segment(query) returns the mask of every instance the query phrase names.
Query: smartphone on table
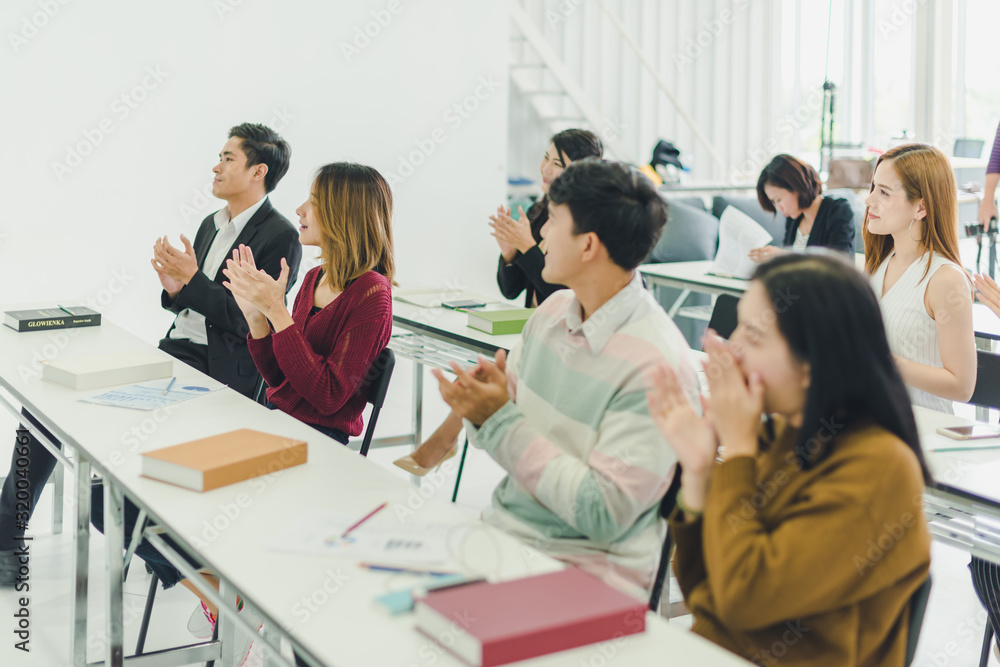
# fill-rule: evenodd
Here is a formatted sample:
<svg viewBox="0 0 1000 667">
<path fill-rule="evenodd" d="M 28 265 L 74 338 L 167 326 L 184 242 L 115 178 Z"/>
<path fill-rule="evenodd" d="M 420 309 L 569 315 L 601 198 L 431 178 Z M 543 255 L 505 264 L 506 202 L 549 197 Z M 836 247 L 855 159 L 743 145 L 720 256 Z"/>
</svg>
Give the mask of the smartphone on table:
<svg viewBox="0 0 1000 667">
<path fill-rule="evenodd" d="M 937 433 L 956 440 L 967 440 L 1000 437 L 1000 426 L 985 424 L 975 424 L 971 425 L 938 428 Z"/>
</svg>

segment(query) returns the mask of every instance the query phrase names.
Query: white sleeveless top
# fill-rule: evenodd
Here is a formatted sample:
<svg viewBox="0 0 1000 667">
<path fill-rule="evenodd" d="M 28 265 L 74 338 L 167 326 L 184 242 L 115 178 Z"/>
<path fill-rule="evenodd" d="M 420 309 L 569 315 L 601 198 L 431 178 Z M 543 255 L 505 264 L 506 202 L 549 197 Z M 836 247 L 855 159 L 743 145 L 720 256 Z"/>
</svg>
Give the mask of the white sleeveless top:
<svg viewBox="0 0 1000 667">
<path fill-rule="evenodd" d="M 954 263 L 939 255 L 933 253 L 929 270 L 924 278 L 924 271 L 927 266 L 927 254 L 921 256 L 907 268 L 892 287 L 882 296 L 882 291 L 887 265 L 894 251 L 878 268 L 869 280 L 880 302 L 888 341 L 892 352 L 913 362 L 942 368 L 936 324 L 927 312 L 924 300 L 926 290 L 931 278 L 940 267 Z M 952 414 L 953 408 L 951 401 L 912 387 L 908 387 L 913 404 Z"/>
</svg>

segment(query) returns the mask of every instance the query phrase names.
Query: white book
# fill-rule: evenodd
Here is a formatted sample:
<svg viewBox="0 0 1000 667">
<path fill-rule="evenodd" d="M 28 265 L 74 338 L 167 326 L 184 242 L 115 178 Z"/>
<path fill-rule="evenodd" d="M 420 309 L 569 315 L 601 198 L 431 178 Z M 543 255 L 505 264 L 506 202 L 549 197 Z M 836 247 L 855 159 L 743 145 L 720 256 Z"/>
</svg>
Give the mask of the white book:
<svg viewBox="0 0 1000 667">
<path fill-rule="evenodd" d="M 719 238 L 719 247 L 711 271 L 714 275 L 744 279 L 749 279 L 758 265 L 748 257 L 751 250 L 767 245 L 773 240 L 772 236 L 750 216 L 730 205 L 724 210 L 720 219 Z"/>
<path fill-rule="evenodd" d="M 78 390 L 84 390 L 107 386 L 133 383 L 173 376 L 173 360 L 165 355 L 145 352 L 120 352 L 116 353 L 54 360 L 43 364 L 42 378 Z"/>
</svg>

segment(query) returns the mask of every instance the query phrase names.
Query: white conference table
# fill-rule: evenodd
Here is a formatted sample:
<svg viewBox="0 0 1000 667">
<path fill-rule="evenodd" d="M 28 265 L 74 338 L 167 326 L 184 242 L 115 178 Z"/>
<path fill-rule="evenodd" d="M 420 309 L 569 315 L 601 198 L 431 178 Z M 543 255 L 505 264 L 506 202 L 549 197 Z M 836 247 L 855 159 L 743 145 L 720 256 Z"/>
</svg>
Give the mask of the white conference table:
<svg viewBox="0 0 1000 667">
<path fill-rule="evenodd" d="M 700 261 L 674 262 L 640 265 L 639 270 L 646 279 L 648 287 L 658 297 L 656 290 L 661 287 L 668 287 L 683 290 L 667 311 L 672 318 L 676 315 L 691 292 L 703 293 L 712 295 L 725 294 L 740 297 L 750 285 L 748 280 L 722 277 L 709 274 L 713 263 L 710 259 Z M 973 326 L 978 346 L 982 349 L 989 349 L 989 341 L 1000 340 L 1000 320 L 983 304 L 976 302 L 973 306 Z M 856 263 L 863 268 L 863 255 L 856 254 Z"/>
<path fill-rule="evenodd" d="M 975 423 L 970 420 L 915 406 L 914 411 L 927 462 L 935 481 L 934 486 L 925 490 L 924 507 L 930 529 L 935 538 L 967 551 L 976 556 L 1000 564 L 1000 451 L 1000 438 L 965 441 L 954 440 L 936 433 L 937 428 Z M 940 452 L 931 450 L 967 446 L 967 450 Z"/>
<path fill-rule="evenodd" d="M 399 357 L 409 359 L 414 363 L 412 392 L 411 431 L 405 435 L 377 438 L 372 441 L 372 447 L 407 445 L 418 446 L 423 440 L 423 410 L 424 366 L 451 371 L 450 364 L 453 360 L 463 366 L 473 365 L 480 354 L 492 359 L 498 349 L 509 351 L 520 338 L 520 334 L 494 335 L 469 327 L 467 313 L 438 306 L 430 307 L 418 306 L 395 298 L 393 302 L 393 320 L 394 330 L 389 345 Z M 503 301 L 499 298 L 487 305 L 490 310 L 521 307 L 517 304 Z M 458 475 L 460 480 L 466 453 L 463 448 Z M 452 499 L 457 498 L 458 484 L 457 480 Z M 419 486 L 419 478 L 414 478 L 414 484 Z"/>
<path fill-rule="evenodd" d="M 14 414 L 22 404 L 71 449 L 75 450 L 77 513 L 76 579 L 71 647 L 74 664 L 86 664 L 87 627 L 86 606 L 90 468 L 104 476 L 106 499 L 114 500 L 116 488 L 148 513 L 164 532 L 221 576 L 223 600 L 233 601 L 237 592 L 265 618 L 265 638 L 273 647 L 282 635 L 313 665 L 378 665 L 406 667 L 428 661 L 447 667 L 463 664 L 414 630 L 412 615 L 388 616 L 373 603 L 375 596 L 413 582 L 409 575 L 369 571 L 347 561 L 320 556 L 292 554 L 271 549 L 275 536 L 296 517 L 313 508 L 364 513 L 386 500 L 401 522 L 443 522 L 472 530 L 456 551 L 456 564 L 469 573 L 482 574 L 496 580 L 550 571 L 562 566 L 450 503 L 423 499 L 417 490 L 378 466 L 280 411 L 271 411 L 227 388 L 175 405 L 167 415 L 162 411 L 154 429 L 145 429 L 138 445 L 125 437 L 156 415 L 150 413 L 81 403 L 77 399 L 100 391 L 78 392 L 42 380 L 32 372 L 32 359 L 43 353 L 49 359 L 132 350 L 151 351 L 153 347 L 107 321 L 99 328 L 72 330 L 61 347 L 52 342 L 56 332 L 18 333 L 0 326 L 0 399 Z M 139 453 L 236 428 L 250 428 L 305 439 L 309 444 L 308 464 L 204 493 L 196 493 L 139 476 Z M 651 664 L 670 656 L 681 664 L 726 665 L 748 664 L 703 640 L 649 613 L 646 633 L 535 659 L 524 664 L 574 667 L 597 656 L 623 658 L 622 664 Z M 111 530 L 113 516 L 107 521 L 108 575 L 105 665 L 122 665 L 121 555 L 125 538 Z M 202 643 L 197 661 L 221 654 L 223 665 L 232 654 L 234 625 L 224 612 L 220 621 L 221 644 Z M 205 376 L 177 361 L 173 368 L 179 382 L 209 382 Z M 183 664 L 168 652 L 144 657 L 142 664 Z"/>
</svg>

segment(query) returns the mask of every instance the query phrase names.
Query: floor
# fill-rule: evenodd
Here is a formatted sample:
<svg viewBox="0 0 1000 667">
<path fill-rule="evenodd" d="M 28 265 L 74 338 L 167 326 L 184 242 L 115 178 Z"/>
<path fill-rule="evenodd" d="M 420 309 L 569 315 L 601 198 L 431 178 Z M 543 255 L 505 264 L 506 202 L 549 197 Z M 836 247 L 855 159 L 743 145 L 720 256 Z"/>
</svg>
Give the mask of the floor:
<svg viewBox="0 0 1000 667">
<path fill-rule="evenodd" d="M 35 537 L 31 567 L 30 624 L 30 654 L 14 648 L 12 615 L 21 595 L 10 589 L 0 589 L 0 667 L 68 666 L 69 612 L 72 558 L 72 542 L 67 532 L 53 536 L 50 526 L 52 492 L 46 491 L 33 519 L 31 532 Z M 967 566 L 969 556 L 955 549 L 935 542 L 932 549 L 933 588 L 914 667 L 977 666 L 986 616 L 972 589 Z M 196 642 L 185 626 L 196 605 L 194 596 L 180 586 L 158 593 L 145 650 L 149 651 Z M 504 474 L 497 465 L 479 450 L 470 450 L 458 502 L 479 509 L 489 504 L 491 491 Z M 403 433 L 409 428 L 411 373 L 409 362 L 400 362 L 377 431 L 381 436 Z M 149 581 L 141 560 L 134 559 L 125 587 L 124 629 L 128 654 L 134 649 Z M 103 628 L 104 604 L 102 596 L 105 572 L 102 535 L 96 534 L 91 538 L 89 616 L 95 629 Z M 458 456 L 442 466 L 441 474 L 424 480 L 421 493 L 449 499 L 457 472 Z M 425 424 L 434 427 L 446 413 L 432 382 L 425 382 Z M 407 479 L 411 477 L 390 465 L 393 459 L 405 453 L 405 448 L 373 449 L 370 459 Z M 88 639 L 88 661 L 103 659 L 103 634 L 95 630 Z M 0 459 L 6 467 L 13 439 L 0 443 Z M 0 419 L 0 433 L 11 433 L 15 423 L 4 415 Z M 262 651 L 256 646 L 246 664 L 262 665 Z M 673 620 L 685 626 L 690 622 L 688 617 Z M 673 585 L 671 598 L 676 599 L 678 592 Z M 66 517 L 71 516 L 72 506 L 67 506 Z"/>
</svg>

